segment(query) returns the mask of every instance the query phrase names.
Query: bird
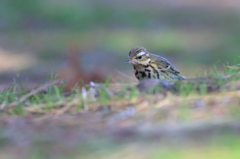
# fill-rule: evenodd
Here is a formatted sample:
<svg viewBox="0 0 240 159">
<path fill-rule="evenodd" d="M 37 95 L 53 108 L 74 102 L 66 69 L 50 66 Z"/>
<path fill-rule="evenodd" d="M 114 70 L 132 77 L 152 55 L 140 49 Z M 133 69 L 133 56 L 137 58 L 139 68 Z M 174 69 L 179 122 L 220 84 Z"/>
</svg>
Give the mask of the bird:
<svg viewBox="0 0 240 159">
<path fill-rule="evenodd" d="M 148 52 L 145 47 L 139 46 L 132 48 L 129 52 L 129 59 L 125 63 L 132 64 L 135 72 L 135 77 L 140 81 L 146 79 L 152 79 L 167 80 L 172 81 L 181 80 L 185 79 L 185 77 L 180 75 L 180 72 L 165 58 Z"/>
</svg>

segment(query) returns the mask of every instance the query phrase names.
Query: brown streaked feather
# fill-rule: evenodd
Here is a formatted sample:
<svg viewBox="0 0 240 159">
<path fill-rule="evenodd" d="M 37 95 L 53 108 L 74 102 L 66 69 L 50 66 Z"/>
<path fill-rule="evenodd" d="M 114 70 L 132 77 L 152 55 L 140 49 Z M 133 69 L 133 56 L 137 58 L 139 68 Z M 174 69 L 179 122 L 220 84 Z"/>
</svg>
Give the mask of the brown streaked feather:
<svg viewBox="0 0 240 159">
<path fill-rule="evenodd" d="M 179 74 L 180 72 L 166 59 L 165 58 L 158 55 L 151 54 L 152 57 L 156 57 L 154 58 L 155 59 L 151 58 L 151 63 L 157 65 L 158 69 L 167 69 L 167 71 L 168 71 L 175 74 Z"/>
</svg>

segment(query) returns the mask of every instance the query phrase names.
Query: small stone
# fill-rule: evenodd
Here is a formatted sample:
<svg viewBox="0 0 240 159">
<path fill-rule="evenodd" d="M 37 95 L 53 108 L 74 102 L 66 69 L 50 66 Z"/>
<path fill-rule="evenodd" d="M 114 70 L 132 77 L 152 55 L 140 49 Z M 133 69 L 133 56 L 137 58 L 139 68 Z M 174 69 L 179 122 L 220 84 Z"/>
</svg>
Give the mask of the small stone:
<svg viewBox="0 0 240 159">
<path fill-rule="evenodd" d="M 167 90 L 171 91 L 176 92 L 177 90 L 176 86 L 172 83 L 166 80 L 150 79 L 146 79 L 141 81 L 140 82 L 136 87 L 140 90 L 138 91 L 146 92 L 150 93 L 163 92 Z"/>
</svg>

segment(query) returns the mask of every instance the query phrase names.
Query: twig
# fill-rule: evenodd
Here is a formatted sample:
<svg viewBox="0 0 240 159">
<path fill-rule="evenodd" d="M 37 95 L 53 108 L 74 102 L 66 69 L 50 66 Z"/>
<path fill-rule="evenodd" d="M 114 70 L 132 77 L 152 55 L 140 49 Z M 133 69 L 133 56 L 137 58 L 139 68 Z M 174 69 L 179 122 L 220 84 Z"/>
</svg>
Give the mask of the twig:
<svg viewBox="0 0 240 159">
<path fill-rule="evenodd" d="M 21 103 L 28 99 L 30 97 L 34 95 L 39 93 L 40 92 L 45 90 L 50 86 L 59 84 L 63 83 L 59 80 L 55 80 L 55 81 L 45 84 L 44 85 L 32 90 L 27 94 L 21 97 L 18 102 L 14 102 L 10 103 L 8 107 L 4 107 L 7 109 L 13 108 L 14 107 L 19 103 Z"/>
<path fill-rule="evenodd" d="M 78 104 L 80 101 L 81 100 L 77 97 L 75 98 L 71 101 L 72 102 L 67 103 L 64 107 L 56 112 L 56 115 L 60 115 L 65 113 L 66 112 L 74 106 Z"/>
<path fill-rule="evenodd" d="M 85 87 L 82 87 L 82 90 L 81 95 L 82 93 L 83 107 L 86 111 L 87 110 L 90 109 L 88 107 L 88 103 L 87 96 L 88 98 L 88 93 Z"/>
<path fill-rule="evenodd" d="M 43 109 L 49 107 L 47 104 L 36 104 L 38 105 L 34 105 L 30 107 L 25 107 L 24 109 L 27 111 L 35 111 L 39 109 Z M 66 104 L 66 102 L 64 101 L 59 101 L 61 102 L 53 103 L 51 106 L 51 108 L 60 107 Z"/>
<path fill-rule="evenodd" d="M 221 77 L 201 77 L 191 78 L 187 78 L 184 80 L 181 81 L 186 82 L 184 81 L 189 82 L 195 82 L 199 81 L 199 82 L 203 81 L 208 82 L 208 81 L 221 80 L 225 80 L 230 78 L 234 76 L 236 76 L 240 77 L 240 72 L 238 73 L 236 73 L 225 75 Z"/>
<path fill-rule="evenodd" d="M 136 81 L 136 79 L 134 79 L 128 76 L 120 71 L 119 71 L 115 69 L 116 72 L 126 78 L 130 80 L 132 80 Z"/>
</svg>

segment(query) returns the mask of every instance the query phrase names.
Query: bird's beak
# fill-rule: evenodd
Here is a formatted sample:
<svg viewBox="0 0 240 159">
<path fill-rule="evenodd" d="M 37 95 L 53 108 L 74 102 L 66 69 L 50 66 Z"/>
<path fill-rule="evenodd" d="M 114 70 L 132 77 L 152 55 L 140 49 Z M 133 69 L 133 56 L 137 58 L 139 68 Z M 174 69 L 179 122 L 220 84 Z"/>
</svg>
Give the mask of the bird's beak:
<svg viewBox="0 0 240 159">
<path fill-rule="evenodd" d="M 133 61 L 132 59 L 128 59 L 128 60 L 125 62 L 130 64 L 134 62 Z"/>
</svg>

